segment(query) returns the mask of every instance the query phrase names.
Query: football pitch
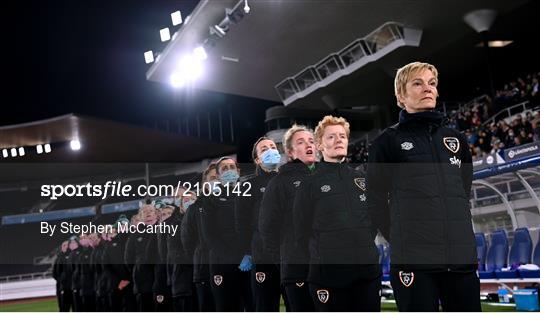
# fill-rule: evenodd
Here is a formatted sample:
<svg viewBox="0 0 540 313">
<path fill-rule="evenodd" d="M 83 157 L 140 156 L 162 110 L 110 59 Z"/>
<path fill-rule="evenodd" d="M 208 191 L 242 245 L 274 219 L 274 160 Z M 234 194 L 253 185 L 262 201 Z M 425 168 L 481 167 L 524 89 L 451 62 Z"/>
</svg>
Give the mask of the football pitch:
<svg viewBox="0 0 540 313">
<path fill-rule="evenodd" d="M 57 312 L 58 310 L 56 299 L 48 299 L 36 301 L 31 301 L 7 304 L 0 304 L 0 312 Z M 504 306 L 492 305 L 488 303 L 482 303 L 482 310 L 485 312 L 514 312 L 516 311 L 514 306 Z M 386 312 L 397 311 L 395 303 L 390 302 L 386 302 L 382 304 L 381 309 Z M 281 309 L 282 312 L 285 312 L 285 308 L 282 304 Z"/>
</svg>

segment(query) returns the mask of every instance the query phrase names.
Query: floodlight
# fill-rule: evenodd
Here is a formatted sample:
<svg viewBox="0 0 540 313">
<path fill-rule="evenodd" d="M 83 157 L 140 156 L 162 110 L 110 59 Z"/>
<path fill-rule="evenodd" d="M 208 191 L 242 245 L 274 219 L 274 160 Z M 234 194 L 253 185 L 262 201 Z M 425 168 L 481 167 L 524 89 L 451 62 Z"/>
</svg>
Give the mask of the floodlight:
<svg viewBox="0 0 540 313">
<path fill-rule="evenodd" d="M 75 139 L 70 142 L 70 145 L 71 149 L 75 151 L 80 150 L 81 146 L 81 144 L 79 140 Z"/>
<path fill-rule="evenodd" d="M 162 42 L 168 41 L 171 38 L 169 28 L 164 28 L 160 30 L 160 37 Z"/>
<path fill-rule="evenodd" d="M 154 62 L 154 56 L 152 50 L 150 50 L 146 52 L 145 51 L 144 56 L 146 64 L 148 64 Z"/>
<path fill-rule="evenodd" d="M 173 26 L 175 26 L 181 24 L 182 22 L 181 12 L 180 11 L 176 11 L 172 13 L 171 12 L 171 17 Z"/>
</svg>

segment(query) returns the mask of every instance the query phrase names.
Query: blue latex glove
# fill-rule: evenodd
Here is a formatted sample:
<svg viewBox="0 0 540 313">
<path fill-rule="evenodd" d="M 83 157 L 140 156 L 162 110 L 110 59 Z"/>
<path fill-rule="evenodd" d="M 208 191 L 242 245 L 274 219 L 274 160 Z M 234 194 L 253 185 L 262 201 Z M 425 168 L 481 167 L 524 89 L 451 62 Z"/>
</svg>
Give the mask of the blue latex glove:
<svg viewBox="0 0 540 313">
<path fill-rule="evenodd" d="M 249 271 L 253 268 L 252 257 L 251 255 L 244 255 L 242 260 L 238 268 L 242 271 L 244 272 Z"/>
</svg>

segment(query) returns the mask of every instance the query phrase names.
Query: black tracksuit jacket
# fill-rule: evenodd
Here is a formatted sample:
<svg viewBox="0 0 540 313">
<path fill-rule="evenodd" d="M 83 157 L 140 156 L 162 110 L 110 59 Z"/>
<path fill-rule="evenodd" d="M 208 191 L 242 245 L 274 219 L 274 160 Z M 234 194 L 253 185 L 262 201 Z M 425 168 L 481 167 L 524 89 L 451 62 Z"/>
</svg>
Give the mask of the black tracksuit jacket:
<svg viewBox="0 0 540 313">
<path fill-rule="evenodd" d="M 71 271 L 71 275 L 69 275 L 71 278 L 71 288 L 73 291 L 80 292 L 81 287 L 80 264 L 80 259 L 82 248 L 80 245 L 77 249 L 71 251 L 68 265 Z"/>
<path fill-rule="evenodd" d="M 222 187 L 222 196 L 211 196 L 207 197 L 202 206 L 201 219 L 202 235 L 209 248 L 209 263 L 213 265 L 239 264 L 242 260 L 242 252 L 240 251 L 238 237 L 235 228 L 234 206 L 235 204 L 235 194 L 225 194 L 227 189 Z"/>
<path fill-rule="evenodd" d="M 190 206 L 182 220 L 181 227 L 181 236 L 182 244 L 188 260 L 192 261 L 193 267 L 193 282 L 209 282 L 209 249 L 207 244 L 204 240 L 202 233 L 201 218 L 206 197 L 200 196 L 195 203 Z"/>
<path fill-rule="evenodd" d="M 106 290 L 110 293 L 116 291 L 121 280 L 133 281 L 127 266 L 124 262 L 124 257 L 126 244 L 129 234 L 119 233 L 110 241 L 105 243 L 105 245 L 102 257 L 104 274 L 107 278 L 106 283 Z"/>
<path fill-rule="evenodd" d="M 259 168 L 259 174 L 245 181 L 251 185 L 251 196 L 241 196 L 236 198 L 235 209 L 235 227 L 238 234 L 240 247 L 244 255 L 252 255 L 255 268 L 259 265 L 270 264 L 274 264 L 271 256 L 264 252 L 263 245 L 258 228 L 260 208 L 263 196 L 269 181 L 278 174 L 275 172 L 266 172 Z"/>
<path fill-rule="evenodd" d="M 476 267 L 476 248 L 472 226 L 469 202 L 472 180 L 472 169 L 471 156 L 465 136 L 453 129 L 442 126 L 442 117 L 440 113 L 430 111 L 411 114 L 403 110 L 400 114 L 400 123 L 386 129 L 370 146 L 368 168 L 368 198 L 372 220 L 391 245 L 391 261 L 393 267 L 408 270 L 445 271 L 474 271 Z"/>
<path fill-rule="evenodd" d="M 181 232 L 182 222 L 186 215 L 181 213 L 176 207 L 173 214 L 164 222 L 170 225 L 178 225 L 178 231 L 174 236 L 169 233 L 163 234 L 159 239 L 165 242 L 160 242 L 159 249 L 161 261 L 165 263 L 167 267 L 167 280 L 171 288 L 172 296 L 188 296 L 192 294 L 193 272 L 192 260 L 189 259 L 184 250 L 181 238 Z"/>
<path fill-rule="evenodd" d="M 153 287 L 155 276 L 155 265 L 159 262 L 156 235 L 151 233 L 134 233 L 129 236 L 126 245 L 124 259 L 125 263 L 131 270 L 132 274 L 133 290 L 134 294 L 153 293 Z"/>
<path fill-rule="evenodd" d="M 367 204 L 365 177 L 360 171 L 355 170 L 345 163 L 328 163 L 323 161 L 317 164 L 317 171 L 303 182 L 297 193 L 294 201 L 293 216 L 295 236 L 298 249 L 304 250 L 309 248 L 310 266 L 307 281 L 320 285 L 339 288 L 343 288 L 361 279 L 368 280 L 374 279 L 380 276 L 381 272 L 378 260 L 378 251 L 374 242 L 376 231 L 371 222 L 368 211 Z"/>
<path fill-rule="evenodd" d="M 277 175 L 269 181 L 264 194 L 261 205 L 259 219 L 259 230 L 265 251 L 277 262 L 281 263 L 281 283 L 293 283 L 305 281 L 307 277 L 309 257 L 305 252 L 298 249 L 295 243 L 293 224 L 293 207 L 295 194 L 297 190 L 301 185 L 303 180 L 311 174 L 309 168 L 299 160 L 295 160 L 281 166 Z"/>
</svg>

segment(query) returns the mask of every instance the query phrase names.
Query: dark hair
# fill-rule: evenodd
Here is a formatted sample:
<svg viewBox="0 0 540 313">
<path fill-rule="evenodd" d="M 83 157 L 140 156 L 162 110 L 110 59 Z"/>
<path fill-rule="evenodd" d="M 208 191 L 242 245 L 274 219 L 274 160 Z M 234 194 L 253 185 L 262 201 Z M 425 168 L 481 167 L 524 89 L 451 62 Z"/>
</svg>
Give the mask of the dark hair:
<svg viewBox="0 0 540 313">
<path fill-rule="evenodd" d="M 231 157 L 230 157 L 224 156 L 226 157 L 222 157 L 215 163 L 216 165 L 216 171 L 219 175 L 219 167 L 220 163 L 226 160 L 233 160 L 237 166 L 238 168 L 238 164 L 236 160 Z"/>
<path fill-rule="evenodd" d="M 254 160 L 258 157 L 257 154 L 257 146 L 261 141 L 265 140 L 269 140 L 275 143 L 273 139 L 264 136 L 262 137 L 260 137 L 254 144 L 252 150 L 252 159 L 254 163 L 256 161 Z M 255 174 L 258 175 L 260 174 L 260 165 L 256 164 Z"/>
<path fill-rule="evenodd" d="M 210 171 L 215 170 L 216 170 L 217 173 L 217 164 L 215 163 L 210 163 L 204 171 L 203 170 L 202 177 L 202 181 L 203 183 L 207 181 L 207 177 Z"/>
</svg>

